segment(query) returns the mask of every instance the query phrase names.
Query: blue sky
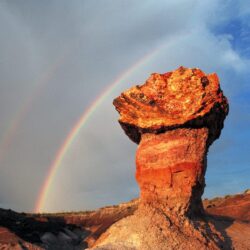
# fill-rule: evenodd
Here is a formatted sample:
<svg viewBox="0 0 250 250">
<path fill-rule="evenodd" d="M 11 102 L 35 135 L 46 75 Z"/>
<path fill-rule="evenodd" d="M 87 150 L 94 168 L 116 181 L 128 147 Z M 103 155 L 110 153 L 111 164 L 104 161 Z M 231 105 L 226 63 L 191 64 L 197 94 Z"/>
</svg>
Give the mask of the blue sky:
<svg viewBox="0 0 250 250">
<path fill-rule="evenodd" d="M 48 211 L 84 210 L 125 201 L 138 196 L 138 187 L 134 179 L 135 166 L 134 159 L 136 147 L 124 134 L 117 121 L 118 116 L 111 102 L 119 93 L 135 84 L 143 83 L 152 72 L 162 72 L 170 71 L 182 65 L 188 67 L 199 67 L 207 73 L 215 72 L 219 75 L 224 93 L 229 99 L 230 111 L 220 138 L 210 146 L 204 198 L 240 192 L 250 187 L 250 160 L 249 156 L 250 142 L 250 87 L 249 83 L 250 47 L 250 1 L 189 0 L 171 1 L 94 0 L 76 1 L 57 0 L 49 1 L 5 1 L 0 2 L 0 27 L 1 31 L 0 48 L 1 57 L 0 62 L 0 114 L 1 118 L 0 131 L 0 206 L 21 211 L 33 211 L 34 207 L 47 173 L 57 151 L 80 116 L 104 89 L 134 64 L 153 51 L 158 51 L 128 75 L 105 99 L 92 115 L 67 153 L 52 183 L 45 208 Z"/>
</svg>

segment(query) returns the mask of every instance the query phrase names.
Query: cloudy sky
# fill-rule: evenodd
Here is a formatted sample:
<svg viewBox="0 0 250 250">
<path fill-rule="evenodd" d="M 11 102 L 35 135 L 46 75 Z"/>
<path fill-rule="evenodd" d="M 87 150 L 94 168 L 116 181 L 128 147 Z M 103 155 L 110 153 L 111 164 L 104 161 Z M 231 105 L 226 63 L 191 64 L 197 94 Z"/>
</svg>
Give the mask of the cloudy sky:
<svg viewBox="0 0 250 250">
<path fill-rule="evenodd" d="M 250 187 L 250 130 L 250 72 L 250 1 L 216 0 L 171 0 L 167 1 L 141 0 L 93 0 L 75 1 L 1 0 L 0 5 L 0 111 L 0 207 L 9 208 L 19 211 L 33 211 L 39 198 L 51 165 L 57 153 L 67 136 L 84 112 L 93 104 L 106 88 L 119 79 L 116 85 L 97 106 L 82 127 L 72 144 L 68 149 L 51 183 L 43 210 L 48 211 L 86 210 L 121 202 L 138 196 L 138 188 L 134 178 L 135 167 L 134 158 L 136 147 L 125 135 L 117 122 L 118 116 L 111 101 L 123 90 L 135 84 L 143 83 L 153 71 L 163 73 L 183 65 L 187 67 L 198 67 L 208 73 L 215 72 L 219 75 L 222 88 L 230 103 L 230 113 L 226 120 L 224 129 L 219 140 L 214 143 L 209 151 L 204 198 L 240 192 Z"/>
</svg>

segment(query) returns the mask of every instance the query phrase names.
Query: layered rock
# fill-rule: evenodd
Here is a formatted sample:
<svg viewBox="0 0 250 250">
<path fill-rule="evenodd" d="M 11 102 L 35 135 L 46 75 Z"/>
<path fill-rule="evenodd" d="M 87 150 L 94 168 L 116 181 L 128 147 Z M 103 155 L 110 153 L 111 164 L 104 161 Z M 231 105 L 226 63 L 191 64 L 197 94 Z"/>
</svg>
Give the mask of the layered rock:
<svg viewBox="0 0 250 250">
<path fill-rule="evenodd" d="M 203 213 L 201 198 L 205 182 L 204 177 L 206 166 L 206 157 L 208 132 L 207 128 L 194 129 L 182 128 L 159 134 L 143 134 L 136 155 L 136 178 L 140 188 L 140 197 L 142 205 L 146 203 L 151 204 L 155 207 L 164 205 L 180 214 L 197 215 Z"/>
<path fill-rule="evenodd" d="M 214 73 L 207 75 L 199 69 L 192 69 L 181 67 L 174 71 L 163 74 L 153 73 L 144 85 L 132 87 L 114 100 L 114 104 L 120 115 L 119 122 L 130 139 L 139 144 L 136 155 L 136 179 L 140 188 L 140 199 L 139 208 L 133 216 L 114 224 L 106 234 L 102 236 L 97 245 L 117 244 L 126 241 L 134 249 L 152 249 L 157 243 L 159 249 L 191 249 L 195 247 L 205 249 L 219 249 L 223 243 L 222 236 L 207 223 L 200 219 L 204 212 L 201 200 L 205 185 L 206 157 L 209 145 L 219 137 L 225 117 L 228 113 L 228 103 L 220 88 L 218 76 Z M 147 234 L 151 234 L 151 239 L 155 238 L 154 242 L 145 240 Z"/>
</svg>

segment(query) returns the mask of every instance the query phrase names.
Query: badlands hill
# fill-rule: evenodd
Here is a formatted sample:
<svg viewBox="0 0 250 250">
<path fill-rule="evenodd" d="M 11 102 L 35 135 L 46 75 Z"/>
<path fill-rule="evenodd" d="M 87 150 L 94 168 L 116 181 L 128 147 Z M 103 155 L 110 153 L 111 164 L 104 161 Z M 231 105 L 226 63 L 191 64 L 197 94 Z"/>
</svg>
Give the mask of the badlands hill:
<svg viewBox="0 0 250 250">
<path fill-rule="evenodd" d="M 133 214 L 138 209 L 138 199 L 115 206 L 106 207 L 93 211 L 69 213 L 47 214 L 35 214 L 17 213 L 10 210 L 0 209 L 0 249 L 59 249 L 85 249 L 93 247 L 98 238 L 113 224 L 117 221 Z M 221 248 L 228 249 L 245 250 L 250 249 L 250 191 L 244 192 L 246 193 L 216 198 L 209 200 L 205 199 L 203 202 L 206 212 L 206 219 L 210 221 L 223 235 L 230 248 Z"/>
</svg>

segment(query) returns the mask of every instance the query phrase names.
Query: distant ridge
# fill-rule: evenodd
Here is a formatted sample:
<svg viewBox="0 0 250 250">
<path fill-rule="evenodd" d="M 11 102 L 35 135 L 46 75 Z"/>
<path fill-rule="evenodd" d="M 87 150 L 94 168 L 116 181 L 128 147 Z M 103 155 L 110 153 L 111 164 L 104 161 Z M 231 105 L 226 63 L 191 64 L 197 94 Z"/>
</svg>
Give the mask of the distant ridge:
<svg viewBox="0 0 250 250">
<path fill-rule="evenodd" d="M 11 210 L 4 209 L 0 209 L 0 249 L 76 249 L 85 249 L 92 246 L 99 237 L 110 225 L 119 220 L 134 213 L 138 205 L 138 198 L 131 201 L 118 205 L 101 208 L 94 211 L 78 212 L 53 213 L 49 214 L 35 214 L 17 213 Z M 250 249 L 250 193 L 248 188 L 243 194 L 230 195 L 214 198 L 209 200 L 205 199 L 203 203 L 206 210 L 208 219 L 213 220 L 218 227 L 225 228 L 225 233 L 227 234 L 228 240 L 232 242 L 232 247 L 237 250 Z"/>
</svg>

